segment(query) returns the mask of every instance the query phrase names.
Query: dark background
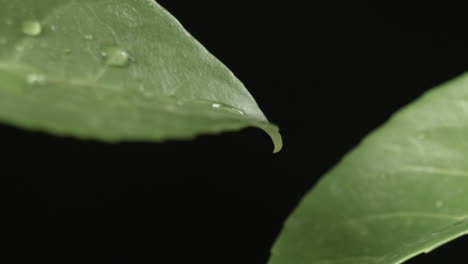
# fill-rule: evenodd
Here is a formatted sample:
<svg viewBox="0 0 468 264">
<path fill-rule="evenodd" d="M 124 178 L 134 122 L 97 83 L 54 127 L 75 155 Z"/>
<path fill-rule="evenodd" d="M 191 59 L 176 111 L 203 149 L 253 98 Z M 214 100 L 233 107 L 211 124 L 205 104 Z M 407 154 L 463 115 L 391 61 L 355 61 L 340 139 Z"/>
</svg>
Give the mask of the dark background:
<svg viewBox="0 0 468 264">
<path fill-rule="evenodd" d="M 468 50 L 467 17 L 462 7 L 438 4 L 410 5 L 406 4 L 338 2 L 301 4 L 284 2 L 279 4 L 268 1 L 189 1 L 159 0 L 161 4 L 176 16 L 194 36 L 231 69 L 246 85 L 270 120 L 280 126 L 285 144 L 283 151 L 275 155 L 271 154 L 272 146 L 267 136 L 258 129 L 250 129 L 237 133 L 227 133 L 220 136 L 202 136 L 191 142 L 170 142 L 162 144 L 129 143 L 116 145 L 56 137 L 41 133 L 29 132 L 6 126 L 0 126 L 0 145 L 3 151 L 0 199 L 1 217 L 4 223 L 0 236 L 6 255 L 15 256 L 19 263 L 25 258 L 61 263 L 85 262 L 116 263 L 181 263 L 266 264 L 271 246 L 283 222 L 302 196 L 318 179 L 365 135 L 383 122 L 396 110 L 415 99 L 424 91 L 463 72 L 468 69 Z M 465 237 L 427 255 L 418 257 L 408 263 L 466 263 L 461 256 L 468 244 Z"/>
</svg>

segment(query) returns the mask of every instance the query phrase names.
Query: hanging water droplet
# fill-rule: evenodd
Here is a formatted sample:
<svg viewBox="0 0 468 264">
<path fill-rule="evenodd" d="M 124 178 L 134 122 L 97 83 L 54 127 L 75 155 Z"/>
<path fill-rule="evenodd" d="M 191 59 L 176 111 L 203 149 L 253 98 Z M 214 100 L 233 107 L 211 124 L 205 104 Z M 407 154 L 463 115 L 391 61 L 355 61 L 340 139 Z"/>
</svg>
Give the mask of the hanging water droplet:
<svg viewBox="0 0 468 264">
<path fill-rule="evenodd" d="M 108 47 L 104 49 L 103 49 L 101 53 L 101 57 L 102 56 L 106 65 L 113 66 L 122 67 L 127 65 L 129 62 L 129 54 L 124 50 L 120 48 L 116 47 Z"/>
<path fill-rule="evenodd" d="M 30 36 L 36 36 L 40 35 L 42 31 L 42 27 L 40 23 L 41 22 L 30 20 L 23 22 L 22 27 L 22 32 L 27 35 Z"/>
<path fill-rule="evenodd" d="M 84 39 L 89 40 L 94 40 L 94 36 L 91 34 L 86 34 L 84 37 Z"/>
<path fill-rule="evenodd" d="M 47 79 L 46 75 L 34 73 L 33 74 L 29 74 L 27 77 L 27 82 L 32 85 L 41 85 L 46 83 Z"/>
</svg>

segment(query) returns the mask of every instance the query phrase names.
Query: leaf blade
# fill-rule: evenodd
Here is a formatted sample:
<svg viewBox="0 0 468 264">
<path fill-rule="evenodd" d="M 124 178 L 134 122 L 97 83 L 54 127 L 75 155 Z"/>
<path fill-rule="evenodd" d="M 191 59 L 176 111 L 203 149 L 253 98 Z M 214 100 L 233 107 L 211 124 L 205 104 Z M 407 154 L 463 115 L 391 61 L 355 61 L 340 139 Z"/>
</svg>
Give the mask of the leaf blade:
<svg viewBox="0 0 468 264">
<path fill-rule="evenodd" d="M 308 193 L 288 220 L 272 251 L 271 264 L 296 263 L 350 263 L 387 264 L 400 263 L 416 255 L 430 250 L 468 232 L 466 221 L 468 214 L 467 194 L 468 182 L 468 166 L 465 158 L 468 152 L 467 127 L 468 107 L 468 74 L 465 74 L 426 93 L 418 100 L 399 111 L 387 122 L 368 136 L 321 179 L 319 183 Z"/>
<path fill-rule="evenodd" d="M 250 126 L 259 127 L 267 132 L 275 143 L 275 153 L 281 149 L 282 142 L 277 127 L 269 123 L 253 98 L 237 78 L 186 31 L 175 18 L 155 2 L 149 0 L 131 1 L 69 1 L 45 0 L 40 2 L 31 0 L 13 2 L 1 0 L 3 8 L 0 12 L 0 36 L 3 40 L 0 46 L 0 96 L 4 101 L 0 108 L 0 121 L 25 128 L 47 131 L 63 135 L 71 135 L 83 138 L 96 138 L 107 141 L 136 140 L 148 140 L 155 141 L 190 138 L 203 133 L 215 133 L 237 130 Z M 121 50 L 128 54 L 128 66 L 126 60 L 119 68 L 108 65 L 102 55 L 109 47 Z M 41 33 L 36 36 L 27 35 L 20 29 L 25 21 L 33 21 L 41 24 Z"/>
</svg>

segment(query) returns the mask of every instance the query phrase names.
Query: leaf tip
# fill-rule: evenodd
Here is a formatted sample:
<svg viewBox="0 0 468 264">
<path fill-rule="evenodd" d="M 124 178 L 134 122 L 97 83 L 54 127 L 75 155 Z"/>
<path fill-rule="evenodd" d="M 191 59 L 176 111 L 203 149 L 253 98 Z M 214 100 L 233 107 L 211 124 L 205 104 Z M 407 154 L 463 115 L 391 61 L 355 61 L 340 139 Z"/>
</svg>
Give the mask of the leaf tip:
<svg viewBox="0 0 468 264">
<path fill-rule="evenodd" d="M 270 124 L 266 125 L 268 126 L 263 126 L 261 127 L 270 137 L 274 146 L 273 152 L 274 154 L 278 153 L 282 150 L 283 146 L 283 142 L 282 137 L 277 126 Z"/>
</svg>

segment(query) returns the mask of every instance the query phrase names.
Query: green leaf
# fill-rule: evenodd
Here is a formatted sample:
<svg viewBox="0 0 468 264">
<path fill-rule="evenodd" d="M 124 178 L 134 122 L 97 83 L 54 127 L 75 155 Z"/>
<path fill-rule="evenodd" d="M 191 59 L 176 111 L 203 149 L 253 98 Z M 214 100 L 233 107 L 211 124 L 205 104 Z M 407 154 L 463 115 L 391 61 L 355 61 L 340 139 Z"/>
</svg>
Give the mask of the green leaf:
<svg viewBox="0 0 468 264">
<path fill-rule="evenodd" d="M 356 148 L 346 155 L 338 165 L 331 169 L 310 193 L 306 195 L 296 210 L 289 218 L 272 251 L 271 264 L 389 264 L 400 263 L 418 254 L 429 251 L 468 232 L 468 74 L 465 74 L 428 92 L 415 102 L 404 108 L 393 116 L 388 122 L 365 138 Z"/>
<path fill-rule="evenodd" d="M 0 122 L 30 129 L 46 131 L 57 134 L 111 141 L 134 140 L 148 140 L 155 141 L 190 138 L 202 133 L 216 133 L 241 129 L 250 126 L 261 128 L 269 134 L 275 143 L 275 152 L 280 150 L 282 143 L 277 127 L 269 123 L 255 101 L 242 84 L 230 71 L 195 40 L 167 11 L 152 0 L 24 0 L 18 1 L 0 0 Z"/>
</svg>

